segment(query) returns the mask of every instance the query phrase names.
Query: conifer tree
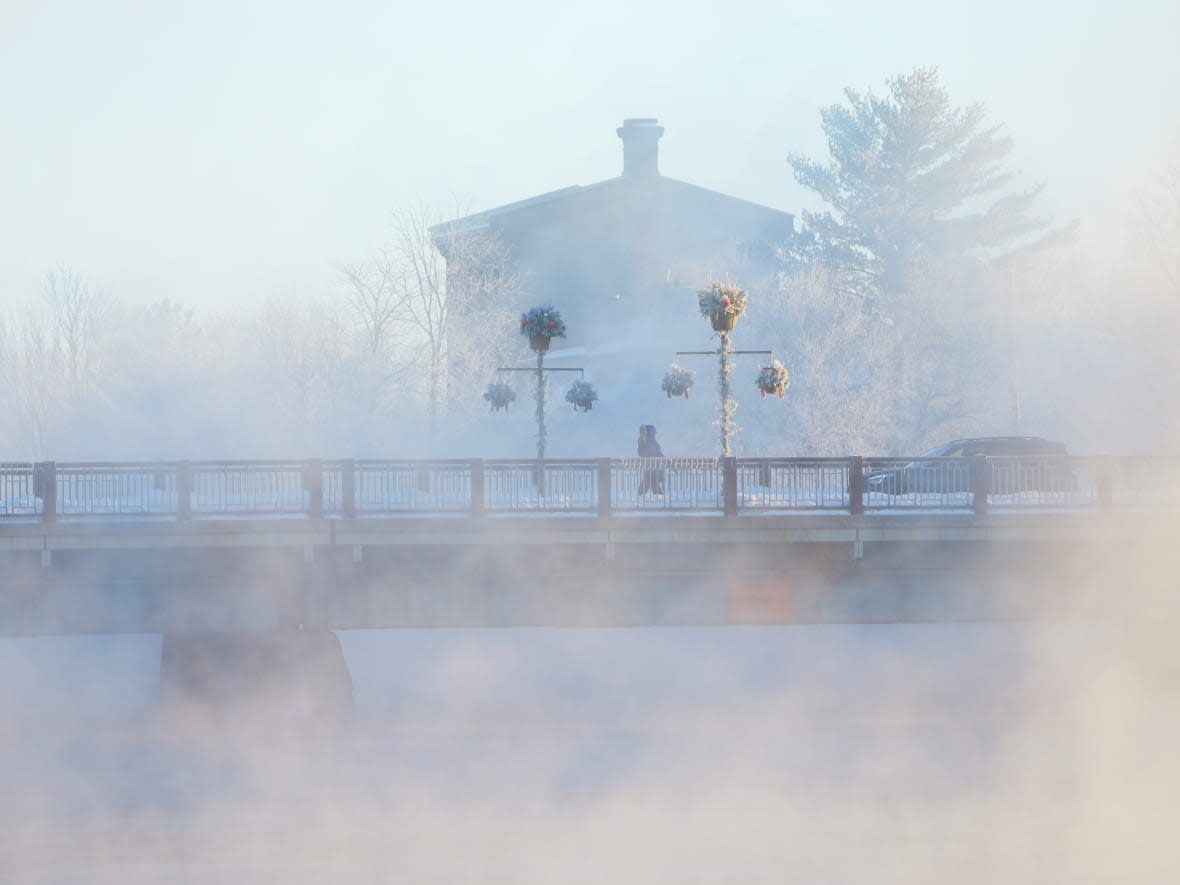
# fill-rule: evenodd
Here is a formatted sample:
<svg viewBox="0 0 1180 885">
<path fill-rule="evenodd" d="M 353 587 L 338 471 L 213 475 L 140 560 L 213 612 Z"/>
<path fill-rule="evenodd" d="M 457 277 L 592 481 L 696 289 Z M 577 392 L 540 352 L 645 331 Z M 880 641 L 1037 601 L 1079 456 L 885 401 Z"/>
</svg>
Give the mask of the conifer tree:
<svg viewBox="0 0 1180 885">
<path fill-rule="evenodd" d="M 1014 192 L 1007 190 L 1016 174 L 1005 166 L 1014 145 L 1011 139 L 1000 134 L 1000 125 L 987 125 L 982 104 L 954 107 L 934 68 L 922 68 L 887 81 L 887 95 L 845 89 L 846 102 L 821 109 L 822 127 L 828 142 L 830 160 L 821 163 L 792 153 L 790 159 L 797 181 L 817 194 L 833 209 L 817 213 L 803 212 L 803 233 L 792 256 L 797 263 L 816 260 L 844 277 L 848 290 L 863 297 L 899 295 L 911 291 L 918 275 L 926 279 L 962 272 L 965 267 L 1044 242 L 1049 220 L 1029 214 L 1041 186 Z"/>
</svg>

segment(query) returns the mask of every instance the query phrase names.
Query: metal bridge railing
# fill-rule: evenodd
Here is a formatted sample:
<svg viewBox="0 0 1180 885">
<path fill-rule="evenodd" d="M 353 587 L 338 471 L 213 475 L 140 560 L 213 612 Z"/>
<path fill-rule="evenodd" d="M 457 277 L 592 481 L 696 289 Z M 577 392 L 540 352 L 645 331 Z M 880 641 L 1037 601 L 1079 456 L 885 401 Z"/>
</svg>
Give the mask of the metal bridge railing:
<svg viewBox="0 0 1180 885">
<path fill-rule="evenodd" d="M 314 510 L 309 480 L 309 466 L 316 462 L 275 461 L 227 462 L 226 461 L 186 464 L 188 476 L 188 505 L 190 514 L 209 516 L 287 515 L 306 514 Z"/>
<path fill-rule="evenodd" d="M 36 465 L 27 463 L 0 463 L 0 517 L 24 517 L 39 516 L 42 511 L 43 493 L 34 477 Z"/>
<path fill-rule="evenodd" d="M 1109 488 L 1108 464 L 1101 458 L 999 456 L 986 458 L 978 456 L 962 458 L 873 459 L 865 462 L 863 486 L 865 510 L 973 510 L 977 512 L 1083 508 L 1103 505 L 1103 488 Z"/>
<path fill-rule="evenodd" d="M 1107 505 L 1123 509 L 1145 509 L 1150 510 L 1175 508 L 1180 497 L 1180 459 L 1150 456 L 1103 459 L 1108 462 L 1105 473 L 1107 484 L 1105 489 L 1101 489 L 1102 479 L 1095 482 L 1108 498 Z"/>
<path fill-rule="evenodd" d="M 610 461 L 610 508 L 611 512 L 658 511 L 719 511 L 723 509 L 722 464 L 719 458 L 626 458 Z"/>
<path fill-rule="evenodd" d="M 511 460 L 485 462 L 484 471 L 484 507 L 488 513 L 522 512 L 594 512 L 597 506 L 597 463 L 591 460 L 546 460 L 542 462 Z"/>
<path fill-rule="evenodd" d="M 849 480 L 853 459 L 842 458 L 793 459 L 737 459 L 738 509 L 753 511 L 775 511 L 850 510 L 850 489 Z"/>
<path fill-rule="evenodd" d="M 632 514 L 648 512 L 767 513 L 845 512 L 849 513 L 966 511 L 974 513 L 1090 509 L 1180 509 L 1180 457 L 978 457 L 970 458 L 723 458 L 484 460 L 227 461 L 130 463 L 0 463 L 0 520 L 265 518 L 269 517 L 352 518 L 407 515 L 498 516 L 552 513 Z"/>
<path fill-rule="evenodd" d="M 413 462 L 355 461 L 351 474 L 354 480 L 355 515 L 368 515 L 420 513 L 468 513 L 472 506 L 472 461 L 446 461 Z M 339 472 L 341 487 L 338 501 L 336 493 L 329 496 L 326 502 L 328 513 L 339 513 L 343 511 L 344 483 L 349 472 L 342 468 Z M 330 488 L 335 492 L 334 482 Z"/>
<path fill-rule="evenodd" d="M 1102 470 L 1100 461 L 1056 458 L 997 457 L 989 460 L 990 478 L 988 491 L 992 509 L 1017 508 L 1064 508 L 1092 506 L 1098 502 L 1098 490 Z"/>
<path fill-rule="evenodd" d="M 58 515 L 70 517 L 141 516 L 165 517 L 176 514 L 176 471 L 173 465 L 154 463 L 132 463 L 94 462 L 84 463 L 57 464 L 55 474 L 56 511 Z M 38 485 L 43 486 L 48 479 L 44 474 Z"/>
<path fill-rule="evenodd" d="M 972 458 L 875 458 L 865 461 L 863 478 L 864 506 L 865 511 L 885 509 L 897 510 L 974 509 L 975 481 Z"/>
</svg>

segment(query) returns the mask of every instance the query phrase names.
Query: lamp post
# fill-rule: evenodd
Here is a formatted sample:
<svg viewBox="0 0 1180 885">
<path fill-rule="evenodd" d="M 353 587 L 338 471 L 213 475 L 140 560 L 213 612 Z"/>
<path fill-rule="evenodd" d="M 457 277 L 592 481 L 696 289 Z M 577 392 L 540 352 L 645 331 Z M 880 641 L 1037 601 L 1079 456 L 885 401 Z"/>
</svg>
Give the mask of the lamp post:
<svg viewBox="0 0 1180 885">
<path fill-rule="evenodd" d="M 717 349 L 704 351 L 677 351 L 675 356 L 715 356 L 719 358 L 719 422 L 721 434 L 722 457 L 731 456 L 730 441 L 735 431 L 733 420 L 738 405 L 731 396 L 729 377 L 733 367 L 731 356 L 744 355 L 756 355 L 767 356 L 772 355 L 772 351 L 762 350 L 735 350 L 730 346 L 728 330 L 720 332 L 721 343 Z"/>
<path fill-rule="evenodd" d="M 772 350 L 733 350 L 729 336 L 738 318 L 745 310 L 747 293 L 736 286 L 726 283 L 713 282 L 709 288 L 698 291 L 698 301 L 701 313 L 709 317 L 713 328 L 720 338 L 720 345 L 716 350 L 696 351 L 677 351 L 675 356 L 716 356 L 719 361 L 718 382 L 720 403 L 719 416 L 722 456 L 731 457 L 730 443 L 736 429 L 733 420 L 738 404 L 732 398 L 729 377 L 733 367 L 731 356 L 748 355 L 772 356 Z"/>
<path fill-rule="evenodd" d="M 496 371 L 500 373 L 525 372 L 534 374 L 537 429 L 537 453 L 536 484 L 539 491 L 544 492 L 544 477 L 543 462 L 545 455 L 546 436 L 545 417 L 545 372 L 576 372 L 584 376 L 584 370 L 579 367 L 563 367 L 547 368 L 544 364 L 545 355 L 549 349 L 551 338 L 565 336 L 565 326 L 558 311 L 549 304 L 533 308 L 521 316 L 520 331 L 529 337 L 529 344 L 536 356 L 535 368 L 511 367 L 500 367 Z M 597 398 L 589 385 L 592 396 Z M 581 400 L 574 400 L 577 405 Z"/>
<path fill-rule="evenodd" d="M 546 435 L 545 422 L 545 385 L 544 372 L 575 372 L 584 375 L 584 368 L 551 367 L 546 368 L 543 363 L 545 351 L 537 351 L 536 368 L 500 367 L 495 371 L 503 373 L 520 372 L 531 373 L 535 375 L 535 390 L 537 433 L 537 460 L 543 460 L 545 452 Z"/>
</svg>

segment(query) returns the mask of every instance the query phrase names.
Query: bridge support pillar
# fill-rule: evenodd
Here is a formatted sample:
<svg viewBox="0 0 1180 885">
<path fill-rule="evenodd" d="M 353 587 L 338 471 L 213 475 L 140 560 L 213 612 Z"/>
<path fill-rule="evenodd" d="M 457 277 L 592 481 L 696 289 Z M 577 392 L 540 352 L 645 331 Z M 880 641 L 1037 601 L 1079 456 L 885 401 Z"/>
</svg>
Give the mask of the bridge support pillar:
<svg viewBox="0 0 1180 885">
<path fill-rule="evenodd" d="M 182 633 L 164 634 L 161 655 L 160 701 L 165 714 L 231 725 L 238 721 L 301 724 L 330 724 L 351 713 L 353 707 L 352 682 L 338 637 L 328 629 Z"/>
</svg>

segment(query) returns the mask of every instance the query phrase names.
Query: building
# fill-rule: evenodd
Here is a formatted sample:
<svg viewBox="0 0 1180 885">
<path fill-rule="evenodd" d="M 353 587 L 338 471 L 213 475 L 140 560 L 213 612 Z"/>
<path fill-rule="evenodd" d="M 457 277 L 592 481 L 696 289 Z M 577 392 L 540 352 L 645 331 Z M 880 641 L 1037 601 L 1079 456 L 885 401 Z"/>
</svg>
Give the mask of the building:
<svg viewBox="0 0 1180 885">
<path fill-rule="evenodd" d="M 695 290 L 714 278 L 744 284 L 773 268 L 774 251 L 793 234 L 793 215 L 660 175 L 658 159 L 659 141 L 665 130 L 654 118 L 627 119 L 616 131 L 623 144 L 623 174 L 594 184 L 568 187 L 438 225 L 430 233 L 449 263 L 467 252 L 457 247 L 465 238 L 492 235 L 503 247 L 516 279 L 522 280 L 521 311 L 539 303 L 552 303 L 561 310 L 569 331 L 563 348 L 592 351 L 618 338 L 621 329 L 630 330 L 629 340 L 652 342 L 649 330 L 663 329 L 670 318 L 696 316 Z M 468 312 L 456 309 L 454 318 Z"/>
</svg>

